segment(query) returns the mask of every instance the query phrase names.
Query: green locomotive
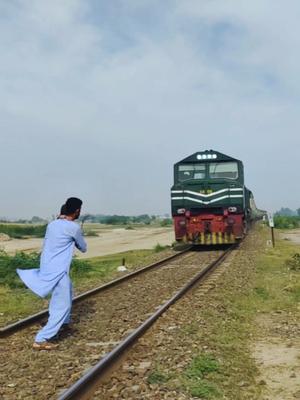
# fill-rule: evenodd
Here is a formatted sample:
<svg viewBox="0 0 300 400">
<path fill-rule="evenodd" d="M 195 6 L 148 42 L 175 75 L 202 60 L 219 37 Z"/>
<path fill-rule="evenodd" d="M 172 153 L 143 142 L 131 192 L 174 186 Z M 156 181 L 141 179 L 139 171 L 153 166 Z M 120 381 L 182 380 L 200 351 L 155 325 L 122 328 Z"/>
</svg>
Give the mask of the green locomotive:
<svg viewBox="0 0 300 400">
<path fill-rule="evenodd" d="M 176 240 L 200 245 L 234 243 L 243 238 L 247 231 L 249 222 L 257 217 L 259 210 L 257 210 L 252 192 L 244 186 L 244 167 L 241 161 L 213 150 L 207 150 L 202 152 L 197 152 L 182 160 L 174 165 L 174 184 L 171 189 L 171 201 Z"/>
</svg>

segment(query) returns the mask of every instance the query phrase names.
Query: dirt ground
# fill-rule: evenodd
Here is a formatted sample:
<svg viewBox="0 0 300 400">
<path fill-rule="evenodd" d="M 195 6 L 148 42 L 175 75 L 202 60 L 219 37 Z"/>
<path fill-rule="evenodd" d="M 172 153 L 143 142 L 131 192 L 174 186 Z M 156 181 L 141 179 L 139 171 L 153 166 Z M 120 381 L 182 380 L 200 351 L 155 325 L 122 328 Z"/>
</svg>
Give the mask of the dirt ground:
<svg viewBox="0 0 300 400">
<path fill-rule="evenodd" d="M 280 238 L 285 240 L 289 240 L 293 242 L 293 243 L 300 244 L 300 231 L 299 229 L 295 229 L 291 231 L 282 232 L 280 235 Z"/>
<path fill-rule="evenodd" d="M 266 387 L 266 393 L 265 400 L 289 400 L 300 399 L 300 366 L 299 362 L 300 356 L 300 350 L 299 327 L 296 320 L 291 316 L 287 316 L 283 314 L 273 314 L 272 316 L 268 315 L 262 316 L 256 320 L 261 329 L 261 340 L 256 343 L 253 352 L 261 374 L 261 380 L 257 383 Z"/>
<path fill-rule="evenodd" d="M 102 229 L 98 231 L 98 236 L 92 237 L 86 237 L 88 248 L 87 253 L 83 254 L 76 250 L 76 255 L 80 258 L 88 258 L 107 255 L 131 250 L 144 249 L 151 249 L 159 243 L 161 246 L 171 245 L 174 240 L 174 235 L 173 228 L 149 227 L 145 228 L 138 228 L 130 230 L 123 228 Z M 0 244 L 0 248 L 4 250 L 9 254 L 13 254 L 17 251 L 32 252 L 41 250 L 43 239 L 31 238 L 29 239 L 14 239 L 7 241 L 2 241 Z"/>
</svg>

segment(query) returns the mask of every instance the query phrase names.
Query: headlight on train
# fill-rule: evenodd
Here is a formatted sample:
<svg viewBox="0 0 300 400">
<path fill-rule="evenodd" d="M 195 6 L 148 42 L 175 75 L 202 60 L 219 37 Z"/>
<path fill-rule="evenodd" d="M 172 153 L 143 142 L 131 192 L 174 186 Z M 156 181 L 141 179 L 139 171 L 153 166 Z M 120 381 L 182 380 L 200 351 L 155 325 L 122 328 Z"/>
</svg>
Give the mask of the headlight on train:
<svg viewBox="0 0 300 400">
<path fill-rule="evenodd" d="M 184 209 L 186 208 L 179 208 L 181 209 L 177 209 L 177 213 L 180 214 L 184 214 L 186 210 Z"/>
<path fill-rule="evenodd" d="M 230 213 L 234 213 L 237 212 L 237 207 L 229 207 L 228 210 Z"/>
</svg>

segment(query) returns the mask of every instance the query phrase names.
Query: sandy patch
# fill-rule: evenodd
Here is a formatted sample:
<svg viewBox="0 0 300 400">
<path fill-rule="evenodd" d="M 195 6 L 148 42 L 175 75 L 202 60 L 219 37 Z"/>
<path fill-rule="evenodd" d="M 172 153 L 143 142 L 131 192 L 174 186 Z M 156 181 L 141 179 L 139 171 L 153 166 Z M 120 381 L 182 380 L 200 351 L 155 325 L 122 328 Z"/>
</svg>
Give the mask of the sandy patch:
<svg viewBox="0 0 300 400">
<path fill-rule="evenodd" d="M 261 384 L 266 384 L 268 396 L 266 399 L 275 400 L 289 400 L 300 399 L 300 365 L 299 361 L 300 353 L 300 347 L 295 345 L 291 347 L 287 347 L 287 344 L 275 338 L 269 342 L 263 341 L 256 344 L 254 352 L 254 355 L 261 371 Z"/>
<path fill-rule="evenodd" d="M 263 322 L 258 320 L 259 325 L 265 333 L 258 342 L 254 344 L 253 354 L 260 371 L 260 380 L 259 384 L 265 385 L 266 390 L 264 400 L 291 400 L 300 399 L 300 340 L 296 337 L 291 338 L 289 335 L 285 335 L 281 333 L 280 325 L 273 319 L 268 319 Z M 271 334 L 277 332 L 274 336 Z"/>
<path fill-rule="evenodd" d="M 300 244 L 300 230 L 296 229 L 294 230 L 280 233 L 280 238 L 284 240 L 288 240 L 293 242 L 297 244 Z"/>
<path fill-rule="evenodd" d="M 86 237 L 88 248 L 88 252 L 84 254 L 76 251 L 76 255 L 80 258 L 88 258 L 117 253 L 130 250 L 143 249 L 151 249 L 158 243 L 161 245 L 170 245 L 174 240 L 174 235 L 173 228 L 154 228 L 148 227 L 146 228 L 140 228 L 132 230 L 127 230 L 123 228 L 99 230 L 99 236 L 95 237 Z M 0 248 L 4 250 L 9 254 L 13 254 L 17 251 L 31 252 L 34 251 L 40 251 L 42 246 L 43 240 L 41 239 L 13 239 L 7 242 L 1 242 Z"/>
</svg>

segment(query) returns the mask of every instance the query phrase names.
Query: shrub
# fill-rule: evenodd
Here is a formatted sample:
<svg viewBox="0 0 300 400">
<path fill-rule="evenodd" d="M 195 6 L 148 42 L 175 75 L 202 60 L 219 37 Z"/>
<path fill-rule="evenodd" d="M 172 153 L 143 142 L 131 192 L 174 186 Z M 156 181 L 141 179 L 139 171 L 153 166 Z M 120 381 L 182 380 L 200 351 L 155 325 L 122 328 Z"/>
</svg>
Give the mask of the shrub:
<svg viewBox="0 0 300 400">
<path fill-rule="evenodd" d="M 286 266 L 291 270 L 296 271 L 300 271 L 300 255 L 299 253 L 295 253 L 291 258 L 286 261 Z"/>
<path fill-rule="evenodd" d="M 291 229 L 298 228 L 300 224 L 300 217 L 296 216 L 286 216 L 276 215 L 274 218 L 274 220 L 275 228 L 284 229 Z"/>
<path fill-rule="evenodd" d="M 24 287 L 16 272 L 17 268 L 25 269 L 38 268 L 40 264 L 40 254 L 34 253 L 27 254 L 23 252 L 18 252 L 13 256 L 8 255 L 5 251 L 0 251 L 0 284 L 9 286 L 11 288 L 17 288 Z M 72 262 L 71 267 L 71 277 L 77 279 L 75 278 L 81 277 L 88 274 L 91 269 L 90 264 L 85 260 L 80 260 L 75 258 Z"/>
<path fill-rule="evenodd" d="M 72 259 L 71 270 L 70 276 L 75 279 L 78 278 L 80 278 L 88 274 L 91 270 L 92 269 L 91 266 L 88 261 L 84 260 L 81 260 L 77 258 Z"/>
<path fill-rule="evenodd" d="M 0 284 L 7 285 L 12 288 L 24 287 L 16 272 L 17 268 L 27 269 L 34 268 L 38 268 L 39 266 L 40 255 L 37 253 L 26 254 L 23 252 L 17 252 L 14 256 L 10 256 L 6 253 L 4 251 L 0 251 Z"/>
<path fill-rule="evenodd" d="M 165 218 L 167 219 L 163 219 L 160 223 L 161 228 L 162 227 L 171 226 L 172 224 L 172 219 L 168 218 Z"/>
<path fill-rule="evenodd" d="M 155 247 L 154 245 L 154 251 L 157 253 L 162 251 L 168 247 L 169 246 L 162 246 L 161 244 L 157 243 Z"/>
<path fill-rule="evenodd" d="M 88 237 L 97 237 L 98 235 L 96 231 L 92 230 L 86 230 L 88 231 L 84 232 L 84 235 Z"/>
<path fill-rule="evenodd" d="M 3 233 L 8 235 L 13 238 L 22 238 L 26 236 L 44 237 L 46 231 L 47 225 L 31 225 L 11 224 L 0 224 L 0 233 Z"/>
</svg>

